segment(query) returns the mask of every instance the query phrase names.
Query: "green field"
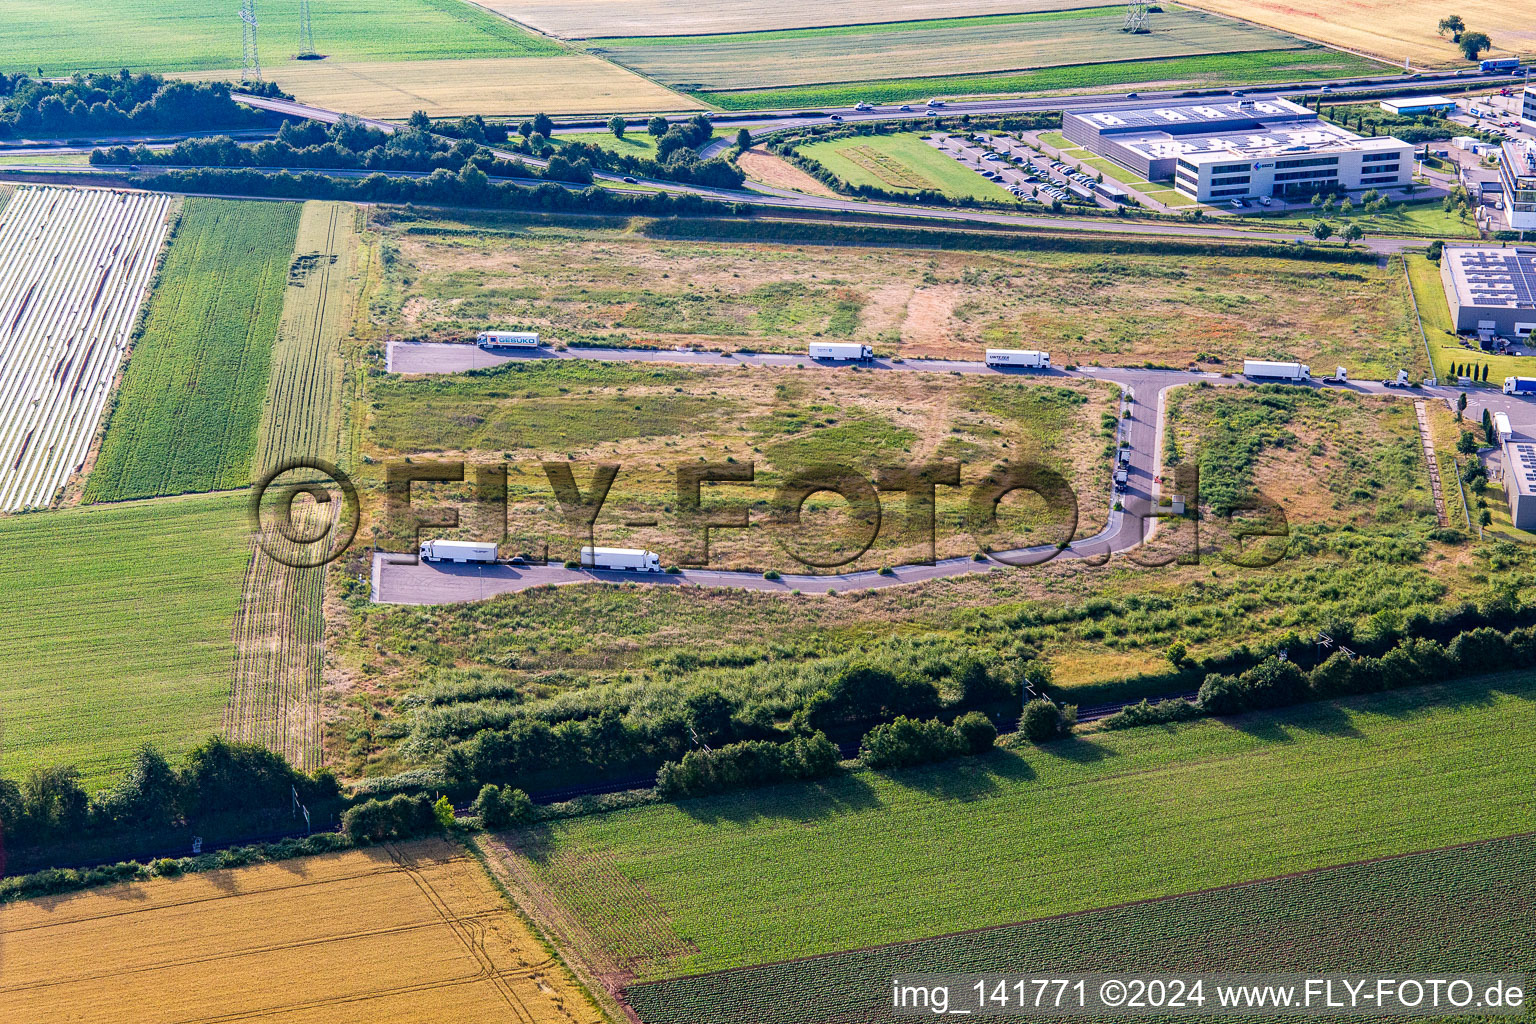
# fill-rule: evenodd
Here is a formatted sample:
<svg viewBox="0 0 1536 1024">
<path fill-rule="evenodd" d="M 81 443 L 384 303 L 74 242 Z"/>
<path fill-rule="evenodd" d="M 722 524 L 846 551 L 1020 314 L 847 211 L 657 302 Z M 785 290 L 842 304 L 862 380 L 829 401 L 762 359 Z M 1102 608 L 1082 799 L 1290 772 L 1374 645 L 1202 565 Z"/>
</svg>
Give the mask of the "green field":
<svg viewBox="0 0 1536 1024">
<path fill-rule="evenodd" d="M 239 487 L 248 483 L 276 333 L 302 205 L 189 198 L 147 307 L 143 334 L 137 339 L 85 494 L 88 501 L 106 501 Z"/>
<path fill-rule="evenodd" d="M 730 968 L 1027 920 L 1532 829 L 1529 795 L 1536 748 L 1525 739 L 1536 726 L 1536 679 L 1512 675 L 1216 721 L 1097 734 L 889 776 L 865 771 L 828 781 L 560 821 L 508 833 L 513 868 L 577 915 L 590 935 L 590 957 L 634 971 L 643 980 Z"/>
<path fill-rule="evenodd" d="M 108 5 L 88 0 L 8 0 L 0 57 L 0 72 L 23 72 L 57 76 L 82 71 L 114 71 L 126 65 L 136 72 L 197 71 L 241 67 L 242 52 L 238 5 L 211 5 L 201 0 L 116 0 Z M 566 49 L 462 0 L 328 0 L 312 7 L 313 31 L 317 51 L 339 61 L 394 60 L 555 55 Z M 259 11 L 259 45 L 264 64 L 286 63 L 297 53 L 300 0 L 262 0 Z"/>
<path fill-rule="evenodd" d="M 1479 238 L 1478 229 L 1472 220 L 1444 210 L 1439 201 L 1415 203 L 1395 203 L 1374 214 L 1358 211 L 1358 197 L 1353 197 L 1357 205 L 1357 211 L 1345 217 L 1335 213 L 1324 216 L 1312 210 L 1292 211 L 1280 217 L 1263 216 L 1247 222 L 1256 229 L 1271 230 L 1277 225 L 1297 224 L 1308 229 L 1318 220 L 1326 220 L 1337 232 L 1348 224 L 1358 224 L 1369 235 L 1401 235 L 1434 238 Z"/>
<path fill-rule="evenodd" d="M 891 135 L 856 136 L 801 145 L 796 149 L 800 155 L 816 161 L 851 185 L 868 185 L 891 191 L 918 192 L 924 190 L 940 191 L 953 198 L 967 197 L 997 201 L 1013 202 L 1015 198 L 1004 187 L 981 177 L 979 173 L 932 146 L 919 133 L 900 133 Z"/>
<path fill-rule="evenodd" d="M 217 729 L 229 686 L 232 621 L 249 555 L 243 495 L 173 499 L 0 518 L 0 647 L 0 774 L 15 778 L 31 766 L 75 763 L 93 788 L 105 783 L 141 742 L 153 741 L 166 753 L 181 751 Z"/>
<path fill-rule="evenodd" d="M 602 39 L 592 51 L 673 87 L 704 92 L 778 88 L 820 83 L 950 76 L 1100 62 L 1161 59 L 1204 54 L 1299 49 L 1306 45 L 1293 36 L 1184 8 L 1151 15 L 1152 32 L 1130 36 L 1122 32 L 1123 7 L 1100 7 L 1067 11 L 720 35 Z"/>
<path fill-rule="evenodd" d="M 886 104 L 920 102 L 933 95 L 953 98 L 1072 91 L 1087 91 L 1120 85 L 1161 83 L 1168 88 L 1212 87 L 1298 81 L 1382 73 L 1381 64 L 1345 53 L 1317 47 L 1230 54 L 1218 54 L 1045 68 L 1033 71 L 906 78 L 885 78 L 861 82 L 699 93 L 699 97 L 724 110 L 845 106 L 861 101 Z"/>
<path fill-rule="evenodd" d="M 1536 898 L 1528 881 L 1536 871 L 1536 840 L 1525 836 L 1341 867 L 1242 886 L 971 933 L 691 978 L 630 986 L 625 995 L 645 1024 L 804 1024 L 828 1020 L 856 1020 L 876 1024 L 912 1019 L 891 1014 L 889 988 L 872 980 L 926 973 L 959 973 L 1039 977 L 1091 972 L 1162 973 L 1258 972 L 1337 973 L 1384 971 L 1423 977 L 1529 963 L 1536 954 Z"/>
<path fill-rule="evenodd" d="M 0 166 L 31 165 L 86 165 L 89 161 L 89 154 L 55 154 L 44 153 L 35 155 L 0 155 Z"/>
</svg>

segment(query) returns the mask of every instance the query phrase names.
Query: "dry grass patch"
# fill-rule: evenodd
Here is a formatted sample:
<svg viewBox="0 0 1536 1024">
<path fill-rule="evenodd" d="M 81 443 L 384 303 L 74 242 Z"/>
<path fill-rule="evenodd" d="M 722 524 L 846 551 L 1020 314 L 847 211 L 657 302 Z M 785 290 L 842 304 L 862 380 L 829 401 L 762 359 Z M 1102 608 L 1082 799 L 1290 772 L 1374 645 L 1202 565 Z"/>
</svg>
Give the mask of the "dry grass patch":
<svg viewBox="0 0 1536 1024">
<path fill-rule="evenodd" d="M 837 198 L 837 194 L 815 178 L 791 164 L 768 152 L 760 146 L 756 146 L 738 156 L 737 163 L 750 178 L 770 186 L 798 191 L 811 195 L 833 198 Z"/>
<path fill-rule="evenodd" d="M 1436 23 L 1448 13 L 1460 13 L 1470 30 L 1486 31 L 1494 43 L 1494 57 L 1536 51 L 1536 21 L 1527 5 L 1507 0 L 1471 0 L 1455 5 L 1454 12 L 1439 0 L 1360 0 L 1346 5 L 1323 0 L 1198 0 L 1197 6 L 1344 48 L 1358 50 L 1396 62 L 1406 57 L 1423 66 L 1436 67 L 1465 64 L 1456 46 L 1436 32 Z"/>
<path fill-rule="evenodd" d="M 0 907 L 0 1015 L 15 1022 L 57 1019 L 118 1024 L 129 1006 L 135 1024 L 156 1024 L 209 1019 L 257 1019 L 293 1024 L 363 1022 L 520 1021 L 532 1024 L 599 1024 L 603 1020 L 577 984 L 510 908 L 479 865 L 461 849 L 444 841 L 427 841 L 121 886 Z"/>
<path fill-rule="evenodd" d="M 368 117 L 402 120 L 418 109 L 436 117 L 477 113 L 502 117 L 543 111 L 555 115 L 608 112 L 640 112 L 696 109 L 699 104 L 606 61 L 583 55 L 570 56 L 381 62 L 327 61 L 284 64 L 268 75 L 299 101 Z M 215 71 L 174 76 L 194 80 L 227 80 L 239 72 Z"/>
</svg>

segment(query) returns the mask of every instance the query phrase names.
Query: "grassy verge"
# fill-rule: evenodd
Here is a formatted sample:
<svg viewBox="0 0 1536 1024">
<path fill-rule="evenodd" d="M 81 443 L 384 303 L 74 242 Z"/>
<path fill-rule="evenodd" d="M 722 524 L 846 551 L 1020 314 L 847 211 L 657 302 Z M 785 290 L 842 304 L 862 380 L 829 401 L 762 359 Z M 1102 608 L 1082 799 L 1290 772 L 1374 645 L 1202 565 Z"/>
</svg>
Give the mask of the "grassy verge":
<svg viewBox="0 0 1536 1024">
<path fill-rule="evenodd" d="M 1319 48 L 1308 48 L 1071 66 L 1016 73 L 883 80 L 743 91 L 695 93 L 696 97 L 725 110 L 833 106 L 846 106 L 857 102 L 896 103 L 919 101 L 936 95 L 955 97 L 1094 89 L 1122 84 L 1160 83 L 1207 87 L 1316 79 L 1380 73 L 1382 66 L 1372 61 Z"/>
<path fill-rule="evenodd" d="M 1074 161 L 1100 172 L 1105 176 L 1148 198 L 1170 207 L 1195 206 L 1196 201 L 1179 193 L 1167 183 L 1155 183 L 1138 176 L 1131 171 L 1106 158 L 1097 156 L 1066 139 L 1060 132 L 1047 132 L 1039 134 L 1040 139 Z"/>
<path fill-rule="evenodd" d="M 1336 214 L 1325 216 L 1310 210 L 1295 210 L 1276 216 L 1263 216 L 1247 222 L 1255 228 L 1272 230 L 1278 225 L 1293 224 L 1308 229 L 1318 220 L 1325 220 L 1337 230 L 1350 223 L 1358 224 L 1370 235 L 1402 235 L 1435 238 L 1475 238 L 1479 236 L 1478 228 L 1470 220 L 1442 209 L 1439 200 L 1412 203 L 1395 203 L 1377 213 L 1356 212 L 1346 217 Z"/>
<path fill-rule="evenodd" d="M 1440 265 L 1419 254 L 1405 254 L 1409 276 L 1433 363 L 1433 375 L 1443 381 L 1454 383 L 1453 366 L 1471 364 L 1488 367 L 1488 387 L 1498 388 L 1506 376 L 1530 375 L 1532 364 L 1528 358 L 1484 353 L 1464 343 L 1455 332 L 1440 273 Z"/>
<path fill-rule="evenodd" d="M 800 154 L 819 163 L 851 185 L 868 185 L 887 190 L 916 193 L 926 189 L 939 191 L 953 198 L 967 197 L 1005 202 L 1013 198 L 1007 190 L 924 141 L 918 132 L 877 136 L 859 136 L 803 145 L 797 150 Z"/>
<path fill-rule="evenodd" d="M 89 501 L 107 501 L 238 487 L 250 482 L 252 457 L 267 387 L 272 351 L 301 210 L 301 204 L 245 202 L 189 198 L 147 307 L 143 331 L 136 342 L 84 497 Z"/>
<path fill-rule="evenodd" d="M 819 785 L 792 786 L 555 823 L 509 834 L 511 848 L 537 853 L 531 866 L 551 897 L 583 919 L 599 948 L 623 951 L 649 929 L 687 935 L 692 947 L 631 965 L 644 979 L 703 972 L 1025 920 L 1506 834 L 1529 828 L 1528 785 L 1536 749 L 1518 739 L 1536 726 L 1536 682 L 1507 675 L 1470 683 L 1309 705 L 1273 714 L 1092 736 L 892 776 L 863 772 Z M 610 877 L 625 879 L 629 900 L 603 882 Z"/>
</svg>

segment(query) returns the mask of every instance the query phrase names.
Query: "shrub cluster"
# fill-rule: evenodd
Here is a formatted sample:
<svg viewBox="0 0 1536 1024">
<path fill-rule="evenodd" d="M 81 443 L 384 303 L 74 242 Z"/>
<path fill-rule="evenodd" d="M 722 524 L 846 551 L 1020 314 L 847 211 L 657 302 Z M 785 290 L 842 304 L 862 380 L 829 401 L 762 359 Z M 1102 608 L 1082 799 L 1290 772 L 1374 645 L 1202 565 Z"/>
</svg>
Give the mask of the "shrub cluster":
<svg viewBox="0 0 1536 1024">
<path fill-rule="evenodd" d="M 497 828 L 510 824 L 527 821 L 532 817 L 533 807 L 532 801 L 524 791 L 508 786 L 498 786 L 487 784 L 481 789 L 474 804 L 474 809 L 484 827 Z"/>
<path fill-rule="evenodd" d="M 758 740 L 743 741 L 716 748 L 691 750 L 678 761 L 670 761 L 662 765 L 657 774 L 656 785 L 658 793 L 667 798 L 686 798 L 793 780 L 827 777 L 839 770 L 838 748 L 820 732 L 781 743 Z"/>
<path fill-rule="evenodd" d="M 887 769 L 943 761 L 959 756 L 979 754 L 991 749 L 997 737 L 996 726 L 981 712 L 969 712 L 949 725 L 937 719 L 923 721 L 902 716 L 889 723 L 877 725 L 865 734 L 860 745 L 860 759 L 870 768 Z"/>
<path fill-rule="evenodd" d="M 1076 708 L 1072 706 L 1061 706 L 1043 698 L 1037 698 L 1024 706 L 1019 723 L 1019 733 L 1030 741 L 1037 743 L 1050 741 L 1068 735 L 1076 720 Z"/>
<path fill-rule="evenodd" d="M 387 800 L 371 799 L 347 809 L 342 819 L 343 832 L 354 842 L 374 842 L 395 838 L 408 838 L 438 830 L 442 825 L 434 809 L 434 801 L 425 794 L 397 794 Z"/>
<path fill-rule="evenodd" d="M 66 136 L 152 130 L 185 130 L 256 127 L 267 123 L 267 114 L 234 101 L 227 83 L 168 82 L 154 74 L 132 74 L 125 69 L 115 74 L 79 74 L 60 82 L 39 81 L 23 75 L 8 76 L 0 72 L 0 137 L 29 136 Z"/>
<path fill-rule="evenodd" d="M 1140 726 L 1185 721 L 1199 716 L 1202 710 L 1194 704 L 1181 698 L 1174 698 L 1154 703 L 1145 699 L 1136 704 L 1128 706 L 1102 720 L 1102 727 L 1109 729 L 1122 729 Z"/>
</svg>

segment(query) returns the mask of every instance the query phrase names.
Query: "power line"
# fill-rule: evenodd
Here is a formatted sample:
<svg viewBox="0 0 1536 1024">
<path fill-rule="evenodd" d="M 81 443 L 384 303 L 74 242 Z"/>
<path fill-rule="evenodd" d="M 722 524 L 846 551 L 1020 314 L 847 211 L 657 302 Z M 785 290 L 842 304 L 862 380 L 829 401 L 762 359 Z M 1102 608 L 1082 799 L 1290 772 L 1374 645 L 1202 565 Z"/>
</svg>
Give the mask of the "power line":
<svg viewBox="0 0 1536 1024">
<path fill-rule="evenodd" d="M 300 9 L 300 43 L 298 55 L 300 59 L 317 57 L 313 38 L 309 0 L 301 0 Z"/>
<path fill-rule="evenodd" d="M 1148 5 L 1146 0 L 1131 0 L 1126 6 L 1126 12 L 1122 30 L 1129 33 L 1145 33 L 1150 31 L 1148 24 Z"/>
</svg>

